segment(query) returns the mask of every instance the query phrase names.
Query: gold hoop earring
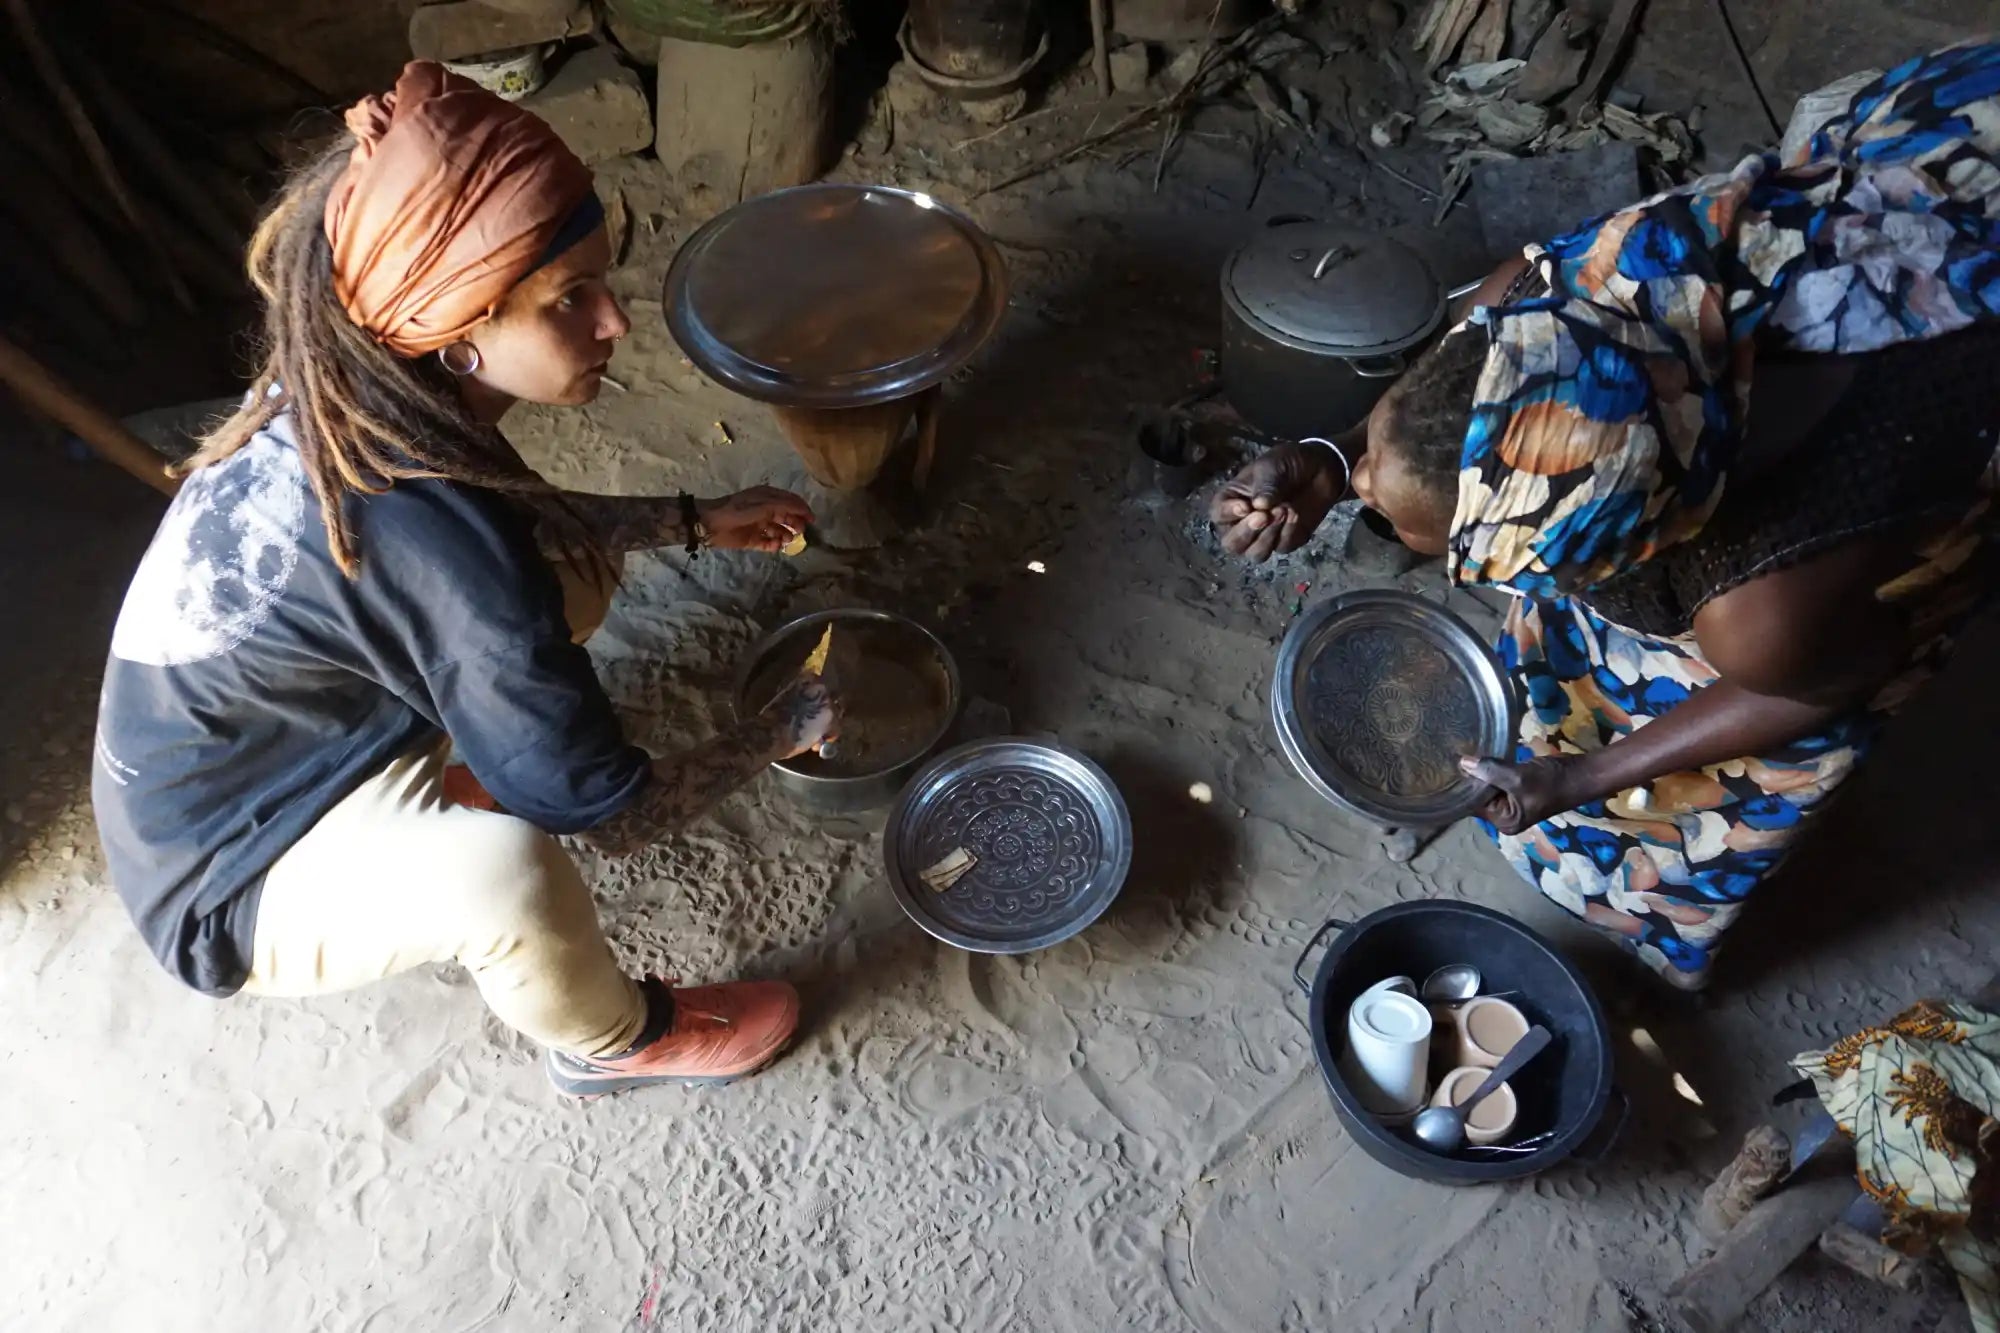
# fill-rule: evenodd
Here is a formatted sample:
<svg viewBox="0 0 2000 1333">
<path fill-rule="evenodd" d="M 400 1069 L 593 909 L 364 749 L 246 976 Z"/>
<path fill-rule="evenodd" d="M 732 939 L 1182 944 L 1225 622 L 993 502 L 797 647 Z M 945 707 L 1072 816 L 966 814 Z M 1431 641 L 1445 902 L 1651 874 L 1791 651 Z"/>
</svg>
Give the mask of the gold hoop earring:
<svg viewBox="0 0 2000 1333">
<path fill-rule="evenodd" d="M 481 357 L 477 346 L 462 340 L 438 349 L 437 357 L 446 370 L 455 376 L 462 377 L 475 373 L 481 366 Z M 455 349 L 464 349 L 464 354 L 454 361 L 453 353 Z"/>
</svg>

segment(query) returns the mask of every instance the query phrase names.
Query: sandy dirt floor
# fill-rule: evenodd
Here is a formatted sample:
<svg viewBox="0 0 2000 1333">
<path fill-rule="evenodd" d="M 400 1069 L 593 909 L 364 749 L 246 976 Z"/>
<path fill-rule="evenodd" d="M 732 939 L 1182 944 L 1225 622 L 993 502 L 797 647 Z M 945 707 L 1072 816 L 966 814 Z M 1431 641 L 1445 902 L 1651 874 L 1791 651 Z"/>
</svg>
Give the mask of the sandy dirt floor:
<svg viewBox="0 0 2000 1333">
<path fill-rule="evenodd" d="M 1331 540 L 1255 574 L 1218 559 L 1190 502 L 1130 498 L 1126 412 L 1177 398 L 1216 335 L 1218 258 L 1270 213 L 1333 211 L 1371 225 L 1420 225 L 1429 205 L 1387 175 L 1272 166 L 1259 184 L 1222 118 L 1197 124 L 1153 192 L 1156 140 L 968 204 L 1001 241 L 1016 287 L 1003 333 L 951 388 L 939 475 L 908 530 L 875 551 L 814 550 L 795 561 L 671 553 L 639 558 L 593 653 L 637 740 L 668 749 L 716 726 L 738 658 L 763 630 L 798 611 L 860 603 L 916 614 L 945 635 L 976 697 L 1100 760 L 1126 793 L 1138 838 L 1131 881 L 1107 918 L 1064 946 L 1016 959 L 958 953 L 906 923 L 882 877 L 880 818 L 813 819 L 757 784 L 676 841 L 620 863 L 581 853 L 613 938 L 631 963 L 694 981 L 760 974 L 795 978 L 809 1005 L 802 1039 L 768 1074 L 729 1088 L 566 1104 L 550 1090 L 530 1046 L 489 1019 L 463 972 L 439 967 L 320 1002 L 212 1001 L 177 987 L 147 956 L 106 881 L 86 802 L 95 681 L 112 614 L 158 508 L 108 471 L 40 461 L 17 472 L 0 537 L 16 631 L 1 645 L 13 724 L 0 739 L 0 1285 L 10 1331 L 347 1330 L 961 1330 L 1002 1333 L 1649 1329 L 1658 1292 L 1704 1250 L 1691 1225 L 1698 1190 L 1787 1078 L 1782 1060 L 1927 994 L 1970 991 L 1993 969 L 1992 778 L 1975 739 L 1993 735 L 1992 642 L 1976 643 L 1878 758 L 1823 839 L 1745 920 L 1721 990 L 1701 1006 L 1657 997 L 1623 959 L 1569 932 L 1465 825 L 1400 867 L 1292 775 L 1267 723 L 1267 673 L 1293 604 L 1347 587 Z M 1363 1156 L 1332 1119 L 1290 970 L 1323 920 L 1426 897 L 1491 903 L 1573 941 L 1618 1026 L 1632 1121 L 1609 1159 L 1508 1187 L 1456 1191 L 1400 1179 Z M 637 322 L 611 373 L 627 387 L 582 412 L 521 414 L 509 429 L 551 477 L 575 487 L 657 493 L 799 478 L 767 418 L 688 369 L 661 324 L 658 278 L 694 222 L 647 163 L 610 170 L 638 221 L 617 285 Z M 884 142 L 837 174 L 907 184 L 961 202 L 996 171 L 1083 132 L 1094 110 L 1073 86 L 1068 108 L 959 152 L 973 125 Z M 1766 1333 L 1929 1329 L 1938 1312 L 1806 1263 L 1752 1312 Z M 1402 581 L 1477 618 L 1485 609 L 1421 569 Z"/>
</svg>

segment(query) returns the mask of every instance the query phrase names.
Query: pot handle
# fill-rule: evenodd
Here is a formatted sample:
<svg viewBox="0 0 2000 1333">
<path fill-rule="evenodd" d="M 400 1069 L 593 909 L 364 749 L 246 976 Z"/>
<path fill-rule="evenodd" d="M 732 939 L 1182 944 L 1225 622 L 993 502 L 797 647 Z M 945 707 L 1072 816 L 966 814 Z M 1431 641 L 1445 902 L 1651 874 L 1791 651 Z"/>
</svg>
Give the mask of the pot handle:
<svg viewBox="0 0 2000 1333">
<path fill-rule="evenodd" d="M 1407 360 L 1400 352 L 1377 357 L 1352 359 L 1347 363 L 1356 375 L 1366 378 L 1390 378 L 1402 374 L 1407 366 Z"/>
<path fill-rule="evenodd" d="M 1613 1083 L 1608 1092 L 1606 1113 L 1588 1135 L 1569 1155 L 1573 1160 L 1589 1165 L 1600 1164 L 1621 1138 L 1631 1112 L 1630 1098 L 1622 1089 Z"/>
<path fill-rule="evenodd" d="M 1329 918 L 1314 934 L 1309 940 L 1296 961 L 1293 971 L 1293 977 L 1300 990 L 1310 996 L 1312 985 L 1302 973 L 1307 959 L 1311 954 L 1332 931 L 1349 929 L 1352 923 L 1338 918 Z"/>
</svg>

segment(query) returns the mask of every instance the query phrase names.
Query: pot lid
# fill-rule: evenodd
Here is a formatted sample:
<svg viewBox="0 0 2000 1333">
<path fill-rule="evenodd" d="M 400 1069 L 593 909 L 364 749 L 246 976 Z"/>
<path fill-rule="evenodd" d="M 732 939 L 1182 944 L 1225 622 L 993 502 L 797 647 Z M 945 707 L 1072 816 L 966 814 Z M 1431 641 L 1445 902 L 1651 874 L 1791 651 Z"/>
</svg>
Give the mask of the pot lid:
<svg viewBox="0 0 2000 1333">
<path fill-rule="evenodd" d="M 1393 239 L 1329 224 L 1302 222 L 1274 226 L 1230 256 L 1223 273 L 1224 301 L 1254 328 L 1283 343 L 1303 350 L 1347 357 L 1382 355 L 1406 349 L 1429 335 L 1441 321 L 1446 305 L 1444 288 L 1427 262 L 1413 249 Z"/>
<path fill-rule="evenodd" d="M 1515 731 L 1513 694 L 1497 656 L 1457 616 L 1424 598 L 1398 590 L 1368 589 L 1342 594 L 1313 608 L 1293 623 L 1280 647 L 1271 702 L 1281 747 L 1300 775 L 1326 798 L 1387 828 L 1436 829 L 1476 810 L 1489 792 L 1458 769 L 1461 757 L 1511 755 Z"/>
<path fill-rule="evenodd" d="M 667 276 L 663 302 L 670 331 L 690 359 L 711 378 L 753 399 L 785 405 L 824 407 L 857 406 L 897 399 L 938 383 L 965 362 L 992 333 L 1006 305 L 1006 276 L 996 248 L 970 219 L 922 194 L 883 187 L 836 184 L 798 187 L 747 200 L 706 224 L 682 247 Z"/>
</svg>

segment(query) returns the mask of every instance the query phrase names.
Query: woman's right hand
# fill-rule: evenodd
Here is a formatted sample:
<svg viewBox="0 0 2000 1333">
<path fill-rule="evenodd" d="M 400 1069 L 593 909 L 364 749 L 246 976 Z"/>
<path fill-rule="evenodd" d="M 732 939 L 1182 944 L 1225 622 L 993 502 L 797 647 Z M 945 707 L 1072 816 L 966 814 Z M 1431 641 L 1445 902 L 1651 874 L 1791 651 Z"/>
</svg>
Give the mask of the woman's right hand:
<svg viewBox="0 0 2000 1333">
<path fill-rule="evenodd" d="M 1218 492 L 1211 506 L 1211 518 L 1225 551 L 1260 562 L 1275 554 L 1288 554 L 1305 545 L 1346 489 L 1347 476 L 1339 458 L 1324 445 L 1288 443 L 1272 447 L 1242 469 Z"/>
<path fill-rule="evenodd" d="M 781 759 L 794 758 L 838 739 L 841 717 L 840 704 L 819 675 L 807 675 L 799 678 L 764 711 L 774 726 Z"/>
</svg>

